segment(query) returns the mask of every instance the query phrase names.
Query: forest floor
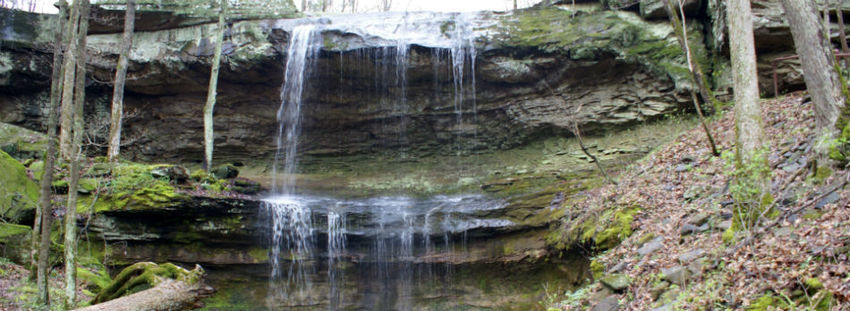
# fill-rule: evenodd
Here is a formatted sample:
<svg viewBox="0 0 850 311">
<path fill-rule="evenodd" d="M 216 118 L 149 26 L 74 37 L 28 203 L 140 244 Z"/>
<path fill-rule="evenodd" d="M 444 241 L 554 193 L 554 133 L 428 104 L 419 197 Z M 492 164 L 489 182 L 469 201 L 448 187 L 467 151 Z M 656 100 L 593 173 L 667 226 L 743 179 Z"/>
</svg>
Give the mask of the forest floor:
<svg viewBox="0 0 850 311">
<path fill-rule="evenodd" d="M 712 156 L 702 127 L 696 127 L 620 172 L 616 178 L 618 185 L 608 185 L 580 193 L 567 201 L 565 208 L 570 209 L 559 230 L 560 239 L 577 239 L 593 257 L 591 267 L 596 281 L 576 291 L 549 293 L 542 303 L 552 310 L 679 310 L 718 310 L 735 309 L 758 310 L 850 310 L 850 208 L 850 189 L 847 185 L 850 170 L 823 167 L 812 173 L 814 121 L 812 105 L 802 92 L 786 96 L 761 102 L 771 179 L 769 186 L 773 199 L 768 212 L 756 213 L 758 219 L 753 227 L 731 229 L 735 206 L 730 189 L 734 166 L 734 119 L 731 111 L 715 115 L 708 126 L 724 155 Z M 600 247 L 600 239 L 610 240 L 610 234 L 618 222 L 627 224 L 625 228 L 613 230 L 619 243 L 611 247 Z"/>
</svg>

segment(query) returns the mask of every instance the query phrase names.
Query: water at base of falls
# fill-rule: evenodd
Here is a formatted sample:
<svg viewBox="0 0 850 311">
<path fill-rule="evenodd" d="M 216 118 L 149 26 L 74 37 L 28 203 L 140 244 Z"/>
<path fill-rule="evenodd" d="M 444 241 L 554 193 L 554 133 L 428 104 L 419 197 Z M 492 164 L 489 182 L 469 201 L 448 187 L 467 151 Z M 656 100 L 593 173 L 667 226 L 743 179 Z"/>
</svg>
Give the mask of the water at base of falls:
<svg viewBox="0 0 850 311">
<path fill-rule="evenodd" d="M 273 241 L 270 252 L 270 264 L 273 270 L 268 305 L 274 310 L 303 306 L 327 305 L 327 309 L 336 310 L 348 305 L 371 306 L 378 310 L 412 310 L 414 297 L 425 288 L 437 288 L 433 295 L 452 295 L 451 263 L 463 261 L 456 253 L 464 251 L 466 232 L 493 230 L 511 225 L 510 221 L 496 218 L 488 219 L 480 215 L 505 207 L 503 202 L 476 195 L 461 196 L 438 196 L 426 199 L 418 199 L 407 197 L 383 197 L 353 200 L 308 196 L 280 196 L 264 200 L 262 206 L 273 221 Z M 353 287 L 349 285 L 349 277 L 361 280 Z"/>
</svg>

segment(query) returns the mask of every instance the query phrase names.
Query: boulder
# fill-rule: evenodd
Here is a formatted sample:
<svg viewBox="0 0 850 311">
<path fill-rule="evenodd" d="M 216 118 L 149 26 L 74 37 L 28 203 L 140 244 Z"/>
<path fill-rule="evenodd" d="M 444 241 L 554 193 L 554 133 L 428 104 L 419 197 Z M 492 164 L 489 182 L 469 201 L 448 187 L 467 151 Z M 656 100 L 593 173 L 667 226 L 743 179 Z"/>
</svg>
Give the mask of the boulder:
<svg viewBox="0 0 850 311">
<path fill-rule="evenodd" d="M 0 151 L 0 188 L 0 220 L 4 220 L 13 223 L 31 223 L 39 196 L 39 187 L 28 176 L 24 166 L 5 152 Z"/>
</svg>

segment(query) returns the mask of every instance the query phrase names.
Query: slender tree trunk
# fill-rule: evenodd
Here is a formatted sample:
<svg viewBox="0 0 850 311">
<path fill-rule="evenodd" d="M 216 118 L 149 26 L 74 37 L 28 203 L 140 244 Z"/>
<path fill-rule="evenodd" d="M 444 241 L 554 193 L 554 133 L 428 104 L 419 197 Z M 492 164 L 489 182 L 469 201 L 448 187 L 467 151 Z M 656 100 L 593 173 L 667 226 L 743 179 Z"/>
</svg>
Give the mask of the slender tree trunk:
<svg viewBox="0 0 850 311">
<path fill-rule="evenodd" d="M 64 241 L 65 255 L 65 294 L 66 298 L 65 305 L 66 309 L 71 309 L 76 306 L 76 229 L 77 190 L 80 174 L 80 166 L 83 156 L 81 146 L 84 127 L 84 117 L 86 58 L 86 40 L 90 5 L 88 0 L 80 0 L 80 16 L 77 36 L 78 42 L 75 53 L 77 59 L 74 85 L 73 124 L 73 130 L 70 162 L 69 183 L 65 219 L 65 237 Z M 73 70 L 71 67 L 65 70 Z"/>
<path fill-rule="evenodd" d="M 127 0 L 126 7 L 124 29 L 121 50 L 116 70 L 112 101 L 111 119 L 109 137 L 109 143 L 107 156 L 110 161 L 115 161 L 120 151 L 120 142 L 122 125 L 123 107 L 124 88 L 125 84 L 129 53 L 132 46 L 132 39 L 134 27 L 135 13 L 135 0 Z"/>
<path fill-rule="evenodd" d="M 60 144 L 60 152 L 62 159 L 70 159 L 71 149 L 73 113 L 72 109 L 74 92 L 73 87 L 76 70 L 64 70 L 64 78 L 61 103 L 60 130 L 59 140 Z M 75 1 L 72 6 L 69 20 L 65 30 L 68 35 L 68 43 L 63 66 L 64 69 L 75 68 L 77 59 L 75 53 L 78 44 L 77 35 L 80 18 L 80 6 Z"/>
<path fill-rule="evenodd" d="M 301 4 L 302 10 L 302 12 L 307 12 L 308 0 L 302 0 Z"/>
<path fill-rule="evenodd" d="M 846 29 L 843 17 L 843 11 L 840 5 L 836 8 L 837 19 L 839 28 L 839 36 L 841 47 L 842 53 L 846 53 L 850 52 L 850 48 L 848 45 L 846 35 Z"/>
<path fill-rule="evenodd" d="M 513 0 L 513 10 L 517 10 L 518 8 L 518 0 Z"/>
<path fill-rule="evenodd" d="M 728 0 L 727 5 L 727 23 L 729 27 L 731 63 L 733 71 L 735 107 L 736 139 L 736 154 L 739 166 L 751 163 L 755 158 L 758 151 L 763 145 L 763 135 L 762 120 L 760 115 L 759 96 L 757 81 L 756 61 L 752 25 L 752 14 L 749 0 Z"/>
<path fill-rule="evenodd" d="M 678 12 L 670 0 L 663 0 L 668 16 L 676 34 L 677 39 L 685 54 L 689 70 L 691 73 L 692 81 L 698 88 L 700 95 L 705 103 L 713 105 L 716 101 L 712 93 L 707 84 L 700 64 L 695 62 L 689 46 L 687 34 L 687 27 L 682 0 L 675 0 L 678 5 Z M 700 105 L 695 96 L 692 96 L 693 102 L 711 149 L 714 156 L 720 155 L 715 143 L 713 137 L 708 128 Z M 681 13 L 681 20 L 678 18 Z"/>
<path fill-rule="evenodd" d="M 210 77 L 207 100 L 203 111 L 204 117 L 204 137 L 205 149 L 204 168 L 207 172 L 211 171 L 214 142 L 213 113 L 216 101 L 217 85 L 220 67 L 220 63 L 222 51 L 223 36 L 225 25 L 224 21 L 227 9 L 227 5 L 226 0 L 222 0 L 219 15 L 216 44 Z"/>
<path fill-rule="evenodd" d="M 63 73 L 62 62 L 64 49 L 63 32 L 59 31 L 55 37 L 52 74 L 52 79 L 48 117 L 48 135 L 43 174 L 40 178 L 40 195 L 38 219 L 33 234 L 33 251 L 38 253 L 36 266 L 38 297 L 39 302 L 49 306 L 49 294 L 47 278 L 51 227 L 52 218 L 51 189 L 56 157 L 56 145 L 60 95 L 62 91 L 62 81 Z M 59 0 L 59 15 L 60 29 L 64 28 L 65 19 L 68 9 L 65 0 Z"/>
<path fill-rule="evenodd" d="M 821 138 L 834 138 L 837 132 L 836 123 L 840 116 L 841 109 L 845 104 L 845 100 L 841 80 L 836 69 L 835 57 L 828 37 L 824 37 L 819 24 L 815 6 L 807 0 L 781 0 L 782 4 L 785 10 L 785 15 L 790 25 L 795 47 L 803 68 L 804 78 L 808 90 L 813 102 L 817 129 Z M 818 150 L 823 154 L 828 150 Z"/>
</svg>

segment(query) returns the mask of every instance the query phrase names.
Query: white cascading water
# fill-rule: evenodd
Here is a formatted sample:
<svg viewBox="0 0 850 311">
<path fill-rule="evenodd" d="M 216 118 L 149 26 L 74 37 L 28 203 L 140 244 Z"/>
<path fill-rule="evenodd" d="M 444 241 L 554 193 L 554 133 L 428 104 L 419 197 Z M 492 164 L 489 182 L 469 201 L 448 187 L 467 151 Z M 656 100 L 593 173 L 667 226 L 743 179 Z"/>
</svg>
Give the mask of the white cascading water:
<svg viewBox="0 0 850 311">
<path fill-rule="evenodd" d="M 275 310 L 281 307 L 321 303 L 317 300 L 326 299 L 329 311 L 344 308 L 344 263 L 347 244 L 347 216 L 371 215 L 375 232 L 364 234 L 372 239 L 370 257 L 363 268 L 372 267 L 380 286 L 379 309 L 408 310 L 413 308 L 414 285 L 427 280 L 434 282 L 432 267 L 427 264 L 427 272 L 417 276 L 414 267 L 417 245 L 423 245 L 425 256 L 438 256 L 432 237 L 442 237 L 444 257 L 452 256 L 454 235 L 470 228 L 455 217 L 478 208 L 478 197 L 470 203 L 454 198 L 441 198 L 427 202 L 419 202 L 407 197 L 387 197 L 355 201 L 300 196 L 296 190 L 296 177 L 298 144 L 301 128 L 302 99 L 310 73 L 322 42 L 319 29 L 314 25 L 293 26 L 287 53 L 284 81 L 280 94 L 281 105 L 278 111 L 277 151 L 272 167 L 272 187 L 274 195 L 262 203 L 272 222 L 272 237 L 270 253 L 270 308 Z M 374 94 L 394 124 L 382 126 L 384 145 L 399 148 L 403 157 L 412 143 L 407 139 L 408 115 L 407 73 L 410 65 L 411 45 L 402 28 L 397 28 L 394 46 L 375 49 L 356 49 L 352 53 L 358 71 L 374 73 Z M 448 33 L 452 43 L 433 50 L 435 99 L 446 98 L 452 102 L 457 120 L 456 153 L 463 154 L 461 136 L 464 126 L 464 112 L 475 111 L 475 51 L 472 28 L 460 14 L 455 21 L 454 30 Z M 327 293 L 314 293 L 313 286 L 318 266 L 317 240 L 321 234 L 327 234 Z M 439 87 L 443 81 L 451 83 L 453 93 L 442 98 Z M 327 227 L 325 233 L 314 225 L 321 223 L 322 216 L 326 216 Z M 446 281 L 452 277 L 449 257 L 445 269 Z M 345 71 L 340 67 L 340 82 Z M 440 71 L 448 73 L 446 78 L 441 77 Z M 443 289 L 452 289 L 450 283 Z M 456 203 L 464 206 L 452 208 Z M 477 224 L 485 226 L 500 224 Z M 344 59 L 341 52 L 340 64 Z"/>
<path fill-rule="evenodd" d="M 272 189 L 277 195 L 263 201 L 262 206 L 269 214 L 272 224 L 272 238 L 270 250 L 270 307 L 285 301 L 310 301 L 311 283 L 310 276 L 314 267 L 311 263 L 313 255 L 314 240 L 311 209 L 295 197 L 295 175 L 297 163 L 296 158 L 300 128 L 302 97 L 310 66 L 310 60 L 319 52 L 313 38 L 317 28 L 313 25 L 294 27 L 287 52 L 284 81 L 280 93 L 281 105 L 277 113 L 279 128 L 276 142 L 277 150 L 272 169 L 273 173 Z M 284 250 L 288 251 L 288 269 L 285 269 L 281 257 Z M 279 175 L 278 168 L 282 169 Z"/>
</svg>

